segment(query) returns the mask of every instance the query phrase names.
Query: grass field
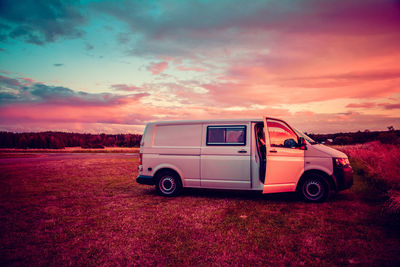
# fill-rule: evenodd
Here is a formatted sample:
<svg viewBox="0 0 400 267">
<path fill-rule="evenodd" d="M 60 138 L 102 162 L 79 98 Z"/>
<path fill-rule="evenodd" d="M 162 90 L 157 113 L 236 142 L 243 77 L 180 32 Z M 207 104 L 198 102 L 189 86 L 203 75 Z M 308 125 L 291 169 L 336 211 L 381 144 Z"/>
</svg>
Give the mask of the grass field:
<svg viewBox="0 0 400 267">
<path fill-rule="evenodd" d="M 245 192 L 187 189 L 180 197 L 166 198 L 156 195 L 153 187 L 137 184 L 134 180 L 137 174 L 137 158 L 122 154 L 96 155 L 92 158 L 80 155 L 54 158 L 50 155 L 37 155 L 25 157 L 22 153 L 20 157 L 0 159 L 0 265 L 26 266 L 31 265 L 191 265 L 199 266 L 220 265 L 353 265 L 395 266 L 400 264 L 400 228 L 381 212 L 385 198 L 359 175 L 355 175 L 355 184 L 351 189 L 335 195 L 326 203 L 312 204 L 301 202 L 292 194 L 264 195 L 252 192 Z"/>
<path fill-rule="evenodd" d="M 354 164 L 360 165 L 359 169 L 373 186 L 385 193 L 389 199 L 386 204 L 386 211 L 400 216 L 400 145 L 388 144 L 382 144 L 378 141 L 370 142 L 371 143 L 343 146 L 337 146 L 336 148 L 343 151 L 345 153 L 353 160 Z"/>
</svg>

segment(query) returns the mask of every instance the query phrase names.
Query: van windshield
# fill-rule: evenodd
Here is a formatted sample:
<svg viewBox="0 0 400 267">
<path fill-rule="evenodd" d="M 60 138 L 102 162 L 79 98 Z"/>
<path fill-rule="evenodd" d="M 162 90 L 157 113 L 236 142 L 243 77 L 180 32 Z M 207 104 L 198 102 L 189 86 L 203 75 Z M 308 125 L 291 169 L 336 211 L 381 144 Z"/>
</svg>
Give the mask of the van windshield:
<svg viewBox="0 0 400 267">
<path fill-rule="evenodd" d="M 318 143 L 308 136 L 297 129 L 293 127 L 293 128 L 299 136 L 303 137 L 307 142 L 313 145 L 315 144 L 319 144 Z"/>
</svg>

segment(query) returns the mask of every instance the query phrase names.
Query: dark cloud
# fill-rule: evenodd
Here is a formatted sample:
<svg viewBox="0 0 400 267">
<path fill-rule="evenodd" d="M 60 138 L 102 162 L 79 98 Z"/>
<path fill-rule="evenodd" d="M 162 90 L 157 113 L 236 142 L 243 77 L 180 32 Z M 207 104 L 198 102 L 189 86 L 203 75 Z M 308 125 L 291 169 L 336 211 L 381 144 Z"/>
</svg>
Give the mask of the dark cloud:
<svg viewBox="0 0 400 267">
<path fill-rule="evenodd" d="M 117 94 L 103 93 L 93 94 L 79 91 L 79 92 L 74 91 L 68 88 L 55 86 L 49 86 L 42 84 L 34 84 L 33 86 L 29 87 L 28 91 L 36 100 L 58 105 L 63 104 L 74 106 L 78 105 L 93 106 L 106 106 L 119 105 L 124 103 L 130 100 L 138 99 L 144 96 L 143 94 L 134 94 L 126 96 L 116 95 Z"/>
<path fill-rule="evenodd" d="M 64 65 L 63 63 L 56 63 L 54 64 L 53 65 L 53 66 L 58 67 L 60 67 Z"/>
<path fill-rule="evenodd" d="M 130 0 L 114 1 L 110 0 L 94 1 L 84 4 L 75 1 L 49 0 L 0 0 L 0 40 L 13 39 L 21 39 L 27 42 L 42 45 L 47 42 L 53 42 L 61 38 L 77 38 L 84 34 L 81 28 L 87 21 L 92 12 L 108 15 L 128 25 L 129 31 L 118 34 L 117 39 L 121 44 L 131 45 L 130 54 L 160 54 L 164 55 L 189 54 L 195 49 L 204 49 L 213 46 L 237 45 L 241 43 L 250 44 L 255 42 L 247 37 L 238 41 L 236 37 L 245 33 L 260 37 L 274 33 L 293 34 L 322 34 L 359 35 L 392 33 L 398 30 L 400 20 L 399 3 L 393 0 L 323 1 L 312 0 L 296 1 L 285 0 L 279 1 L 256 0 L 252 1 L 234 0 L 207 1 L 193 0 L 182 1 L 170 0 L 156 1 Z M 86 48 L 90 50 L 94 47 L 88 44 Z M 109 25 L 104 26 L 111 30 Z"/>
<path fill-rule="evenodd" d="M 7 40 L 8 36 L 7 36 L 10 29 L 10 27 L 9 26 L 4 24 L 0 22 L 0 41 L 2 41 L 3 42 Z M 0 9 L 1 11 L 1 7 L 0 5 Z"/>
<path fill-rule="evenodd" d="M 115 90 L 122 91 L 138 91 L 142 89 L 138 87 L 133 85 L 121 84 L 113 84 L 115 85 L 111 85 L 111 88 Z"/>
<path fill-rule="evenodd" d="M 30 79 L 22 78 L 17 79 L 0 76 L 0 104 L 21 103 L 43 103 L 57 105 L 80 106 L 114 106 L 123 104 L 138 100 L 143 97 L 150 95 L 146 93 L 139 93 L 126 95 L 122 95 L 107 93 L 98 93 L 96 94 L 73 90 L 65 87 L 57 86 L 51 86 L 40 83 L 32 83 Z"/>
<path fill-rule="evenodd" d="M 95 49 L 94 48 L 94 46 L 88 43 L 85 43 L 86 49 L 88 51 Z"/>
<path fill-rule="evenodd" d="M 5 87 L 10 88 L 19 88 L 21 85 L 19 80 L 12 78 L 7 77 L 0 75 L 0 89 Z"/>
<path fill-rule="evenodd" d="M 131 39 L 130 33 L 120 33 L 117 35 L 117 39 L 120 44 L 125 44 L 129 43 L 129 42 Z"/>
<path fill-rule="evenodd" d="M 25 0 L 21 1 L 7 0 L 0 1 L 0 39 L 5 40 L 9 38 L 14 39 L 21 39 L 26 42 L 41 45 L 47 42 L 53 42 L 61 38 L 76 38 L 82 36 L 83 32 L 79 27 L 86 23 L 86 18 L 81 14 L 79 4 L 66 1 L 56 0 L 52 1 L 42 0 Z"/>
<path fill-rule="evenodd" d="M 29 93 L 30 91 L 31 95 L 39 97 L 43 99 L 62 98 L 70 98 L 75 96 L 76 94 L 74 91 L 68 88 L 63 87 L 49 86 L 42 84 L 38 83 L 29 88 Z"/>
<path fill-rule="evenodd" d="M 6 104 L 12 102 L 16 102 L 20 100 L 20 96 L 12 93 L 6 92 L 0 92 L 0 105 L 2 104 Z"/>
<path fill-rule="evenodd" d="M 125 0 L 118 2 L 108 0 L 92 3 L 91 8 L 103 14 L 107 14 L 124 23 L 129 27 L 131 35 L 135 35 L 130 53 L 135 54 L 185 55 L 197 49 L 206 49 L 210 47 L 226 46 L 227 42 L 231 46 L 254 43 L 248 36 L 256 39 L 276 33 L 282 34 L 343 35 L 351 36 L 384 34 L 397 32 L 400 21 L 399 4 L 394 0 L 322 1 L 313 0 L 297 1 L 284 0 L 280 1 L 266 1 L 262 0 L 248 1 L 235 0 L 205 1 L 192 0 L 184 1 L 169 0 L 159 1 L 131 1 Z M 120 43 L 127 43 L 129 34 L 119 36 Z M 247 33 L 246 38 L 236 38 Z"/>
</svg>

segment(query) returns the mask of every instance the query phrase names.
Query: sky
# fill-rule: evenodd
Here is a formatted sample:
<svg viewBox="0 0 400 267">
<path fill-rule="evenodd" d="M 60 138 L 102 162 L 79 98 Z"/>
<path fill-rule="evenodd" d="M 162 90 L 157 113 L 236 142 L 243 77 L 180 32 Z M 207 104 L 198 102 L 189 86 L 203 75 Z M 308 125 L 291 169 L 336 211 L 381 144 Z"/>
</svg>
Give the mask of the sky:
<svg viewBox="0 0 400 267">
<path fill-rule="evenodd" d="M 277 117 L 306 132 L 325 133 L 372 130 L 386 130 L 389 125 L 400 130 L 400 1 L 378 0 L 263 1 L 215 0 L 110 1 L 0 0 L 0 131 L 26 132 L 61 131 L 88 133 L 141 133 L 147 122 L 161 120 L 176 120 Z"/>
</svg>

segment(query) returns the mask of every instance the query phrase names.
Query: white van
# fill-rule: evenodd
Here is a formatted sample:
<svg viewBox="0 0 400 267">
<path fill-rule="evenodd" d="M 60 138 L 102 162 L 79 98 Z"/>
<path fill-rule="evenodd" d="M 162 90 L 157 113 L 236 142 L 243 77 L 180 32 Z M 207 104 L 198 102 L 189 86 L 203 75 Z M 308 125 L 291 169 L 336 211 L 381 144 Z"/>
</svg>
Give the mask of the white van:
<svg viewBox="0 0 400 267">
<path fill-rule="evenodd" d="M 309 137 L 280 119 L 265 117 L 262 119 L 240 119 L 218 120 L 152 122 L 146 125 L 140 147 L 140 159 L 139 174 L 136 180 L 139 184 L 155 185 L 157 192 L 165 196 L 173 196 L 178 194 L 183 187 L 223 189 L 256 190 L 266 193 L 291 192 L 297 191 L 305 200 L 313 202 L 322 202 L 328 197 L 330 190 L 340 191 L 351 187 L 353 183 L 353 172 L 346 155 L 339 151 L 315 142 Z"/>
</svg>

